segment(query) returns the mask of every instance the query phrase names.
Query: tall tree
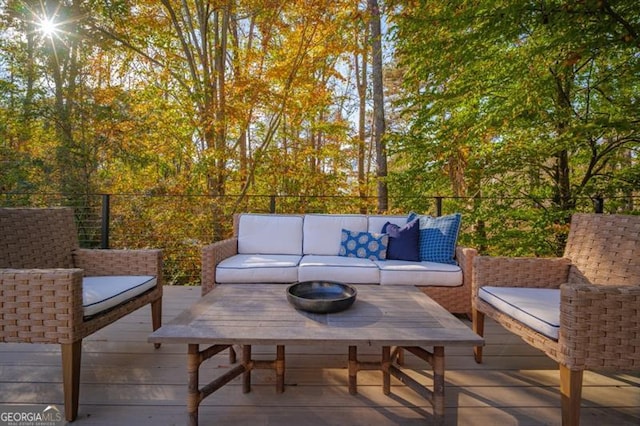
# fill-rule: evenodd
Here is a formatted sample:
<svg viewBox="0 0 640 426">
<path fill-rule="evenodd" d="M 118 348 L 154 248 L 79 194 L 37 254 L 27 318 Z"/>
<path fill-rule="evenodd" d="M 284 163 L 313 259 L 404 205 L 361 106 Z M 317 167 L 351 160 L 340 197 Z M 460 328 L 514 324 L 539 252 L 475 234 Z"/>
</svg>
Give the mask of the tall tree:
<svg viewBox="0 0 640 426">
<path fill-rule="evenodd" d="M 367 213 L 367 178 L 365 161 L 367 148 L 366 135 L 367 102 L 368 86 L 368 67 L 370 47 L 369 39 L 370 35 L 370 25 L 368 25 L 363 13 L 360 12 L 359 5 L 355 4 L 356 14 L 354 19 L 356 22 L 354 29 L 354 38 L 358 44 L 353 56 L 354 66 L 355 82 L 358 99 L 358 122 L 357 145 L 357 153 L 358 193 L 361 200 L 361 213 Z M 358 25 L 361 23 L 365 25 Z"/>
<path fill-rule="evenodd" d="M 427 186 L 447 176 L 451 192 L 462 195 L 483 188 L 487 195 L 494 191 L 537 198 L 551 195 L 555 201 L 553 207 L 563 211 L 574 209 L 578 196 L 593 195 L 614 180 L 620 189 L 630 186 L 629 176 L 619 172 L 620 158 L 637 149 L 640 134 L 636 125 L 640 117 L 637 103 L 631 100 L 628 90 L 638 87 L 640 64 L 637 41 L 640 6 L 622 1 L 586 2 L 567 4 L 534 1 L 518 2 L 494 0 L 480 3 L 455 2 L 449 4 L 427 1 L 419 7 L 407 2 L 395 21 L 399 55 L 406 70 L 405 114 L 414 117 L 406 140 L 416 137 L 413 144 L 404 144 L 401 149 L 413 158 L 415 171 L 431 172 Z"/>
<path fill-rule="evenodd" d="M 385 132 L 384 97 L 382 46 L 381 13 L 377 0 L 368 0 L 368 11 L 370 15 L 371 36 L 372 50 L 372 75 L 373 91 L 374 113 L 374 134 L 376 154 L 376 170 L 378 194 L 378 212 L 384 212 L 388 210 L 388 190 L 386 178 L 387 176 L 387 160 L 384 136 Z"/>
<path fill-rule="evenodd" d="M 566 2 L 488 0 L 481 2 L 399 2 L 401 11 L 394 21 L 398 57 L 406 72 L 403 110 L 411 125 L 406 133 L 395 139 L 393 150 L 408 166 L 397 180 L 417 191 L 454 195 L 528 198 L 536 208 L 535 212 L 516 204 L 501 214 L 517 216 L 545 217 L 539 228 L 561 229 L 582 198 L 601 194 L 614 198 L 628 194 L 639 179 L 637 160 L 629 163 L 629 155 L 638 159 L 640 108 L 630 90 L 637 90 L 640 80 L 640 58 L 638 54 L 638 29 L 640 25 L 640 4 L 624 1 Z M 562 250 L 562 241 L 536 242 L 541 252 Z M 504 219 L 493 222 L 491 232 L 510 227 L 511 222 Z M 543 233 L 530 233 L 526 238 L 535 238 Z"/>
</svg>

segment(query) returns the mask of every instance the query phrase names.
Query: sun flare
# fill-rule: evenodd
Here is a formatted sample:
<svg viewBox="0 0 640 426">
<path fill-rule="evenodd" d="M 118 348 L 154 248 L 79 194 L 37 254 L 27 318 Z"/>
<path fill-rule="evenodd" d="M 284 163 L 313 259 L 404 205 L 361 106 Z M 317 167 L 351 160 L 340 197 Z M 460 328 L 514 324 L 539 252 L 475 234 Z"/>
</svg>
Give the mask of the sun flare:
<svg viewBox="0 0 640 426">
<path fill-rule="evenodd" d="M 42 34 L 47 37 L 51 37 L 57 33 L 58 29 L 58 24 L 51 18 L 45 18 L 40 19 L 39 23 L 39 27 Z"/>
</svg>

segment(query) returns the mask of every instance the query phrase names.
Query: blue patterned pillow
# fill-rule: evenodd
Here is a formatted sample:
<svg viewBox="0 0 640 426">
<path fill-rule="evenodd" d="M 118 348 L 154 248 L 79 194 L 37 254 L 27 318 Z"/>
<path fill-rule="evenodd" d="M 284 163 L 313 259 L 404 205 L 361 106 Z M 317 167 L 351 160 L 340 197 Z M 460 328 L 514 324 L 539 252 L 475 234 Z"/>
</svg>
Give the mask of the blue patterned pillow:
<svg viewBox="0 0 640 426">
<path fill-rule="evenodd" d="M 461 216 L 458 212 L 454 214 L 440 217 L 420 216 L 419 223 L 420 232 L 419 239 L 419 251 L 421 260 L 426 261 L 450 264 L 456 264 L 454 257 L 461 220 Z"/>
<path fill-rule="evenodd" d="M 385 260 L 388 243 L 388 235 L 354 231 L 342 229 L 341 238 L 341 245 L 339 253 L 340 256 L 364 258 L 368 258 L 372 260 Z"/>
</svg>

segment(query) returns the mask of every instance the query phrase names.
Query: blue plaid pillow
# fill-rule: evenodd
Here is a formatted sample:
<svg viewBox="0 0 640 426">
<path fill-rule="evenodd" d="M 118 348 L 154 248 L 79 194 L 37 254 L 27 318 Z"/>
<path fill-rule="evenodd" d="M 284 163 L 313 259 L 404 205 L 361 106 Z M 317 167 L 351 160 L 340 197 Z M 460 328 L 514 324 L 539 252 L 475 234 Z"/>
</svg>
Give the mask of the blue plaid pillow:
<svg viewBox="0 0 640 426">
<path fill-rule="evenodd" d="M 368 258 L 372 260 L 385 260 L 388 243 L 388 235 L 353 231 L 342 229 L 341 238 L 341 245 L 339 253 L 340 256 L 364 258 Z"/>
<path fill-rule="evenodd" d="M 420 216 L 419 223 L 420 232 L 419 239 L 419 248 L 420 260 L 434 262 L 450 264 L 456 264 L 454 257 L 461 220 L 461 215 L 457 213 L 455 214 L 438 217 L 424 216 Z"/>
</svg>

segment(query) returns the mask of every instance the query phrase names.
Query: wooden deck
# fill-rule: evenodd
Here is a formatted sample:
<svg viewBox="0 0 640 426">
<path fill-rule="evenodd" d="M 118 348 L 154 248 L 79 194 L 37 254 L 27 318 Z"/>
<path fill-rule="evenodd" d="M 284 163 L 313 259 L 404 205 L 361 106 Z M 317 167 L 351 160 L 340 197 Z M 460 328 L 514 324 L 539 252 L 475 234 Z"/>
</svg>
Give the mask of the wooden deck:
<svg viewBox="0 0 640 426">
<path fill-rule="evenodd" d="M 205 400 L 200 409 L 200 423 L 220 425 L 396 425 L 428 424 L 432 410 L 428 404 L 401 383 L 392 378 L 392 396 L 384 396 L 381 387 L 381 372 L 363 371 L 358 374 L 359 394 L 355 396 L 348 394 L 347 349 L 335 347 L 287 347 L 286 391 L 282 394 L 275 393 L 275 377 L 271 372 L 259 370 L 253 373 L 253 391 L 248 394 L 242 394 L 240 381 L 236 380 Z M 145 341 L 150 331 L 150 308 L 146 307 L 97 333 L 85 340 L 82 364 L 79 416 L 74 425 L 184 425 L 186 421 L 186 345 L 164 345 L 158 351 Z M 451 349 L 447 351 L 446 392 L 446 425 L 560 425 L 560 400 L 556 365 L 542 354 L 493 323 L 488 321 L 484 364 L 476 364 L 469 349 Z M 60 348 L 54 345 L 4 344 L 0 346 L 0 406 L 27 404 L 56 405 L 62 409 Z M 640 374 L 604 374 L 585 372 L 581 425 L 640 425 Z M 166 287 L 164 295 L 164 320 L 168 321 L 200 297 L 200 289 L 193 287 Z M 214 377 L 230 366 L 225 352 L 208 361 Z M 424 368 L 418 372 L 426 381 L 430 380 L 429 368 L 418 359 L 407 353 L 407 364 Z M 274 348 L 254 348 L 254 352 L 270 357 Z"/>
</svg>

